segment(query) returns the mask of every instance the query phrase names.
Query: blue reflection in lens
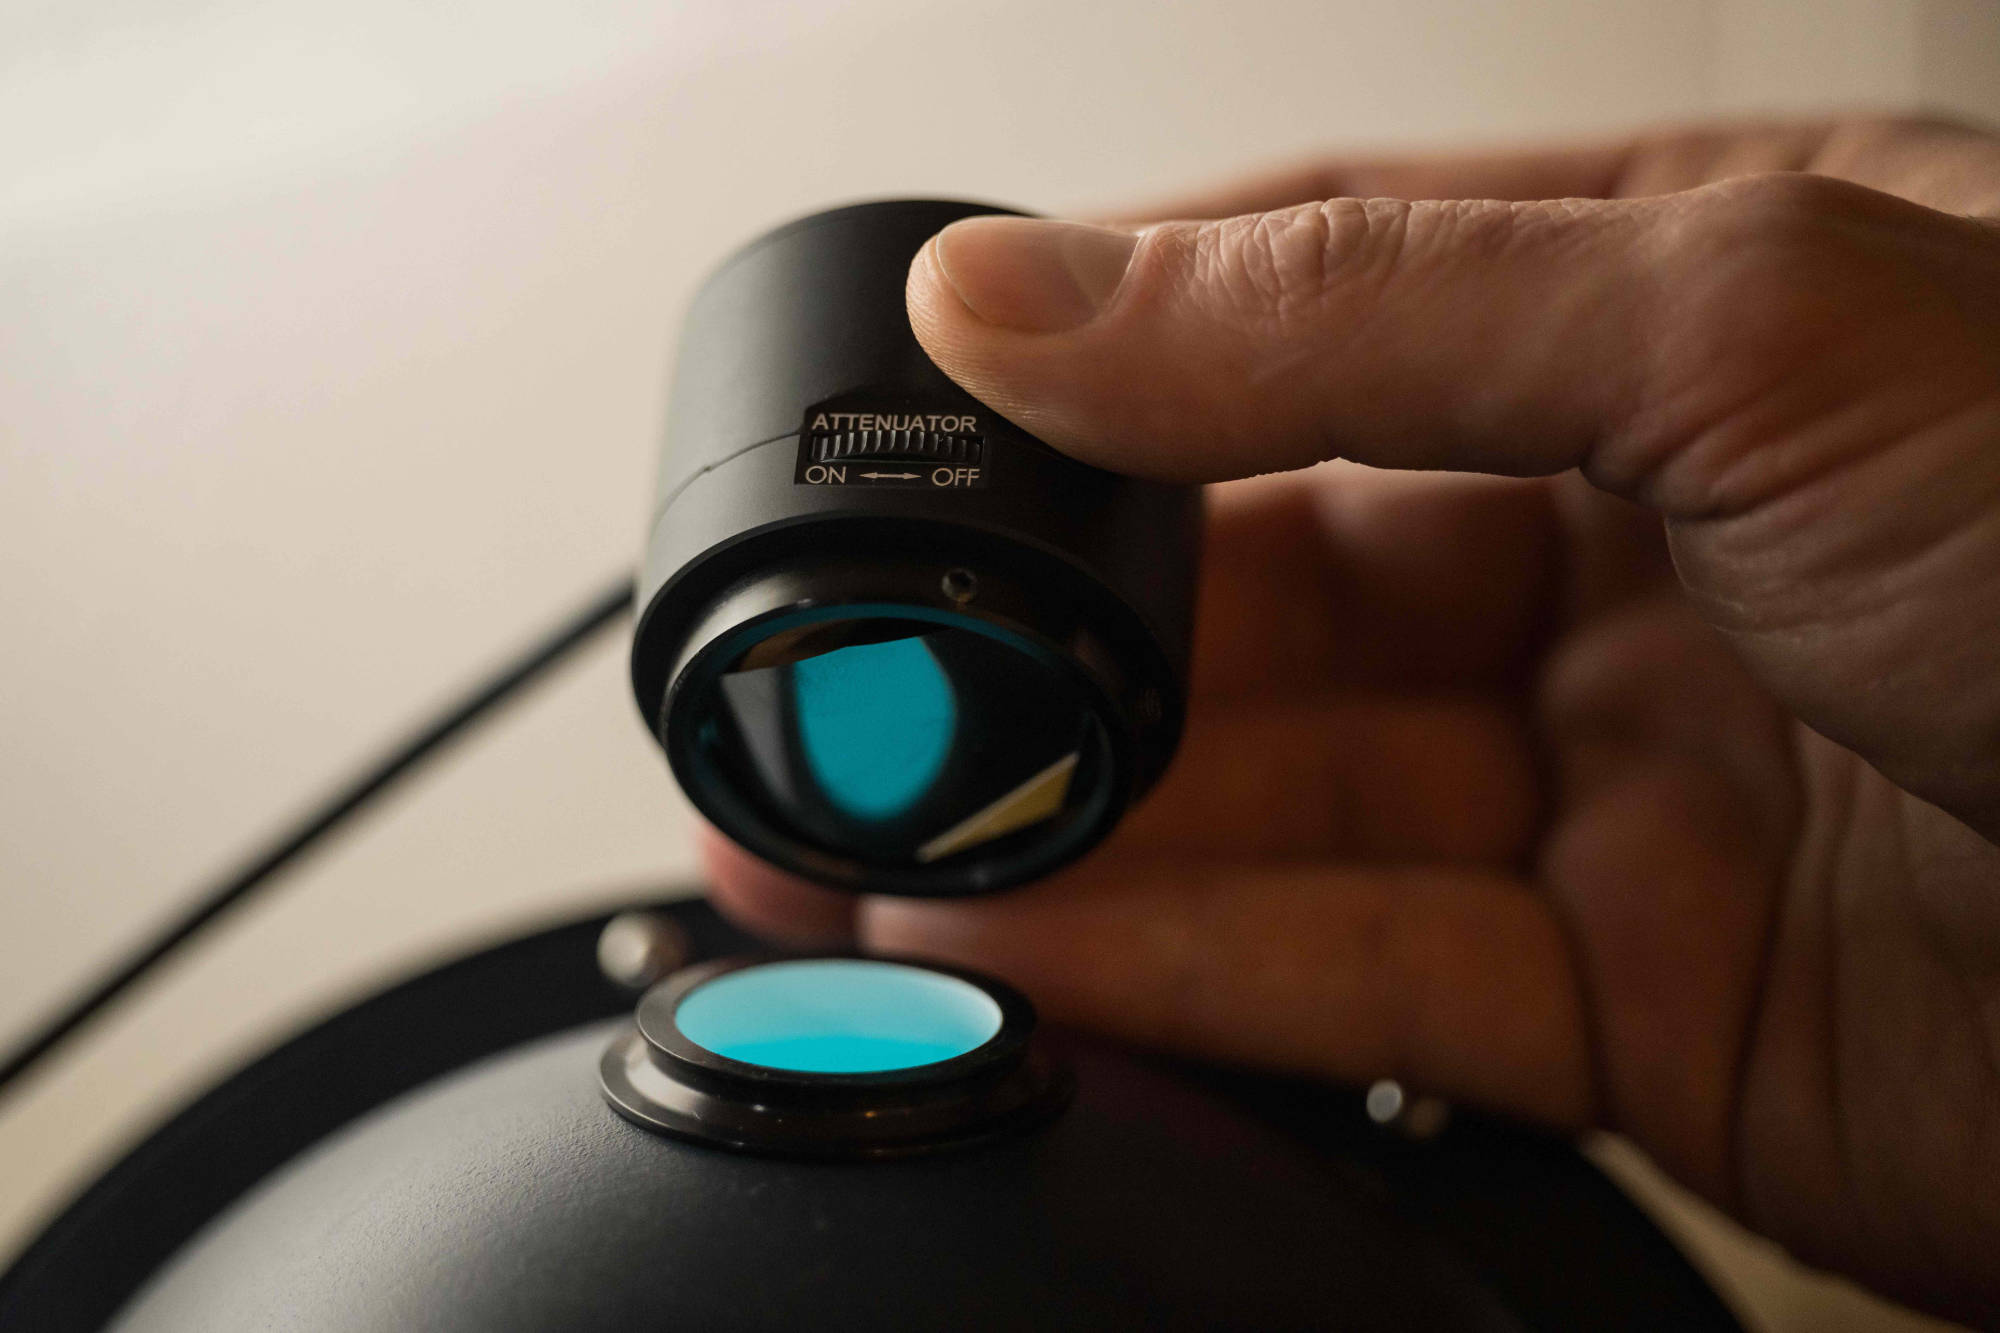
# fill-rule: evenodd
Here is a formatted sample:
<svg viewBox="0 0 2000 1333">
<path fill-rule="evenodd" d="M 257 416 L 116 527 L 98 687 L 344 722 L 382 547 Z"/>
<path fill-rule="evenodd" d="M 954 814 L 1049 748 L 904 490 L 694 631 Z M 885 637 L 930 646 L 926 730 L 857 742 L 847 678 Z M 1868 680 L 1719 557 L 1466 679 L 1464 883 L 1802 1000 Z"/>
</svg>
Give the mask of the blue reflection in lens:
<svg viewBox="0 0 2000 1333">
<path fill-rule="evenodd" d="M 956 731 L 956 705 L 951 683 L 922 639 L 914 637 L 838 649 L 798 661 L 791 668 L 799 733 L 808 767 L 830 803 L 855 819 L 888 819 L 905 812 L 925 795 L 942 770 Z"/>
<path fill-rule="evenodd" d="M 997 1034 L 1003 1020 L 998 1004 L 983 990 L 965 980 L 907 965 L 860 959 L 809 959 L 757 965 L 732 972 L 699 986 L 679 1002 L 674 1021 L 688 1040 L 718 1055 L 756 1065 L 799 1072 L 856 1073 L 906 1069 L 950 1059 L 978 1048 Z"/>
</svg>

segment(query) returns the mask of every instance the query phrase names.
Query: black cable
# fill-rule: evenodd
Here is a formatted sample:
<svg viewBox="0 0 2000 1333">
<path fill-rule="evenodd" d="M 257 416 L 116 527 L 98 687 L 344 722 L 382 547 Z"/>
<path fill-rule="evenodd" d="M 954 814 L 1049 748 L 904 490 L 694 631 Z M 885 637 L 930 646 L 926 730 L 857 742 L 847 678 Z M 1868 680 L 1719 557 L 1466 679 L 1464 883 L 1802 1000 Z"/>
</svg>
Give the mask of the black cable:
<svg viewBox="0 0 2000 1333">
<path fill-rule="evenodd" d="M 439 717 L 397 745 L 227 878 L 194 896 L 194 905 L 16 1048 L 0 1066 L 0 1093 L 160 962 L 261 887 L 435 751 L 538 678 L 631 609 L 631 576 L 622 575 L 502 669 L 485 679 Z"/>
</svg>

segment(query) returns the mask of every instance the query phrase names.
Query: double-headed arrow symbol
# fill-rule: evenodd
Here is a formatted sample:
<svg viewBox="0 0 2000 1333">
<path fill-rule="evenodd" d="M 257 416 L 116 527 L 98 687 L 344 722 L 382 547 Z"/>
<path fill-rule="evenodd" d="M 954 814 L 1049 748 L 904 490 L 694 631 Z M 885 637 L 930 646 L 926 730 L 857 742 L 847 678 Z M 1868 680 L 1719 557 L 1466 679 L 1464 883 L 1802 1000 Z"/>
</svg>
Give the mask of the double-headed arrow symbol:
<svg viewBox="0 0 2000 1333">
<path fill-rule="evenodd" d="M 874 480 L 879 479 L 921 479 L 922 474 L 907 472 L 892 473 L 868 472 L 868 473 L 857 474 L 864 479 Z"/>
</svg>

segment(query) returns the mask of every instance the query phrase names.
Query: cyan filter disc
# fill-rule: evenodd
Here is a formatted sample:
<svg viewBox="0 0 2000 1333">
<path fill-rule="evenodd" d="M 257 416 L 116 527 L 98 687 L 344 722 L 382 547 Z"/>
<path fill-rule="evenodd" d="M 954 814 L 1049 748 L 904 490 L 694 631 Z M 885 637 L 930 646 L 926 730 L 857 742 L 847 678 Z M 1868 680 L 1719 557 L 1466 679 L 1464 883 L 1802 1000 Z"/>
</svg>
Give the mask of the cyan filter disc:
<svg viewBox="0 0 2000 1333">
<path fill-rule="evenodd" d="M 680 1001 L 673 1018 L 684 1037 L 716 1055 L 766 1068 L 815 1073 L 860 1073 L 904 1070 L 951 1059 L 979 1048 L 998 1034 L 1002 1021 L 1001 1008 L 983 989 L 960 978 L 909 965 L 868 959 L 808 959 L 761 964 L 730 972 L 697 987 Z"/>
<path fill-rule="evenodd" d="M 914 637 L 842 648 L 797 662 L 791 667 L 797 722 L 808 766 L 831 804 L 849 816 L 867 821 L 902 815 L 930 792 L 951 750 L 956 729 L 956 702 L 951 684 L 923 638 Z"/>
<path fill-rule="evenodd" d="M 796 839 L 868 862 L 895 865 L 924 864 L 979 849 L 1022 830 L 1059 821 L 1070 808 L 1093 719 L 1076 688 L 1040 661 L 988 635 L 886 618 L 857 618 L 780 631 L 747 653 L 742 666 L 719 679 L 723 721 L 713 729 L 723 770 L 733 775 L 745 796 Z"/>
</svg>

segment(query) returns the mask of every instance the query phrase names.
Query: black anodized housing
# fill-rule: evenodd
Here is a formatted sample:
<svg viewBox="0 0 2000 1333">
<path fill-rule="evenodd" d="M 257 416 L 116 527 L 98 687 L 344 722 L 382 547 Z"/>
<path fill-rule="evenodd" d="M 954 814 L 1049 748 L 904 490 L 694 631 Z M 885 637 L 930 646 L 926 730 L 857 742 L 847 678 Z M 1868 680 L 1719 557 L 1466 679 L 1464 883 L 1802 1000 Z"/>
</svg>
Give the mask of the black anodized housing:
<svg viewBox="0 0 2000 1333">
<path fill-rule="evenodd" d="M 1199 489 L 1123 478 L 1067 459 L 966 393 L 932 364 L 911 331 L 903 300 L 909 265 L 925 241 L 953 220 L 1005 210 L 945 201 L 884 201 L 813 215 L 771 232 L 728 258 L 699 291 L 684 322 L 650 538 L 639 582 L 632 674 L 637 703 L 692 802 L 727 835 L 774 864 L 826 884 L 867 891 L 946 895 L 994 890 L 1044 874 L 1093 846 L 1165 769 L 1181 730 L 1200 516 Z M 818 804 L 760 799 L 741 753 L 757 746 L 716 723 L 748 655 L 831 626 L 853 641 L 922 634 L 994 662 L 960 706 L 973 716 L 989 705 L 978 693 L 1025 682 L 1027 723 L 1038 699 L 1071 701 L 1086 721 L 1062 814 L 999 835 L 884 832 L 875 844 Z M 975 782 L 989 752 L 976 745 L 939 782 Z M 1001 718 L 981 745 L 1003 745 L 1015 720 Z"/>
</svg>

